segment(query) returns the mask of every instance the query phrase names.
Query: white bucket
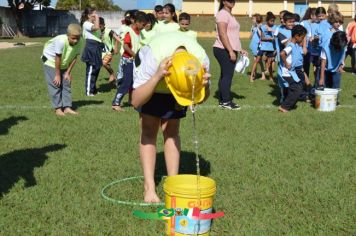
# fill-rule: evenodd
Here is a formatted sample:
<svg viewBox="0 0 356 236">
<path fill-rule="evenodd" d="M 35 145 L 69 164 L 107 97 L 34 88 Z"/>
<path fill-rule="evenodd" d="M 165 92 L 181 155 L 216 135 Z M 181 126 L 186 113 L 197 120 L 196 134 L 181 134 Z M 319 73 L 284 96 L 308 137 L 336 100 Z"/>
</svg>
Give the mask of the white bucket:
<svg viewBox="0 0 356 236">
<path fill-rule="evenodd" d="M 316 107 L 318 111 L 322 111 L 325 112 L 334 111 L 336 108 L 338 94 L 339 90 L 337 89 L 326 88 L 323 90 L 315 90 L 316 98 L 315 103 L 315 107 Z"/>
</svg>

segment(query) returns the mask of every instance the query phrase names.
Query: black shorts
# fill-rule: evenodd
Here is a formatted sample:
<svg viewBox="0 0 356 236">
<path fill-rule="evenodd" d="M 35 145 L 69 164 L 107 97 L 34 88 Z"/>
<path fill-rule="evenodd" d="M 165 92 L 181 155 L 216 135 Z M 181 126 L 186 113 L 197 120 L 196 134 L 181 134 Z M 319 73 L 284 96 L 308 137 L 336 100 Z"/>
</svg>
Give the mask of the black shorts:
<svg viewBox="0 0 356 236">
<path fill-rule="evenodd" d="M 186 115 L 187 107 L 179 105 L 172 94 L 166 94 L 154 93 L 148 102 L 141 106 L 142 107 L 137 108 L 137 111 L 141 113 L 150 115 L 161 118 L 162 119 L 177 119 L 184 118 Z"/>
<path fill-rule="evenodd" d="M 267 51 L 259 50 L 257 54 L 257 56 L 263 56 L 264 55 L 269 58 L 273 58 L 274 56 L 274 51 Z"/>
</svg>

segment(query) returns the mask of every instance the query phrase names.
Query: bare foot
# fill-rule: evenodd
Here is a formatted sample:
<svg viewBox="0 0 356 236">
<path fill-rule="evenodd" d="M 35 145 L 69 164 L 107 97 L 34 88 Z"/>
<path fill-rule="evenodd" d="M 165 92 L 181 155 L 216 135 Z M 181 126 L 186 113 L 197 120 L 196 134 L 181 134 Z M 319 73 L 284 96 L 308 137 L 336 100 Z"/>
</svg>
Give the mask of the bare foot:
<svg viewBox="0 0 356 236">
<path fill-rule="evenodd" d="M 250 82 L 254 82 L 255 76 L 253 76 L 251 75 L 249 80 Z"/>
<path fill-rule="evenodd" d="M 114 82 L 116 78 L 115 77 L 113 73 L 112 75 L 110 75 L 108 82 L 110 83 Z"/>
<path fill-rule="evenodd" d="M 124 111 L 121 106 L 117 105 L 112 105 L 112 109 L 115 111 Z"/>
<path fill-rule="evenodd" d="M 55 114 L 58 116 L 65 116 L 65 114 L 62 110 L 61 108 L 57 108 L 55 111 Z"/>
<path fill-rule="evenodd" d="M 144 202 L 151 203 L 157 203 L 161 202 L 161 201 L 157 195 L 155 191 L 156 190 L 150 191 L 148 191 L 148 190 L 144 192 Z"/>
<path fill-rule="evenodd" d="M 280 106 L 279 105 L 278 111 L 284 113 L 290 112 L 289 111 L 285 109 Z"/>
<path fill-rule="evenodd" d="M 79 113 L 75 111 L 68 107 L 64 109 L 64 113 L 67 114 L 69 114 L 78 115 Z"/>
</svg>

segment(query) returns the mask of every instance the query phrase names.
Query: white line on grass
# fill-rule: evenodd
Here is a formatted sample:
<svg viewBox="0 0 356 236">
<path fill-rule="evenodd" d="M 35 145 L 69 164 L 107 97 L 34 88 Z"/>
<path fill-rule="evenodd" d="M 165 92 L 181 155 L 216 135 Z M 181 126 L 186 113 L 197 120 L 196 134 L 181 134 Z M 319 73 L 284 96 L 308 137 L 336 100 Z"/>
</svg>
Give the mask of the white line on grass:
<svg viewBox="0 0 356 236">
<path fill-rule="evenodd" d="M 0 105 L 0 110 L 3 109 L 7 109 L 28 110 L 49 109 L 51 109 L 51 106 L 47 106 L 43 105 L 44 106 L 24 105 Z M 270 105 L 266 104 L 264 105 L 241 105 L 241 109 L 277 109 L 278 107 L 279 106 Z M 111 109 L 111 105 L 83 105 L 85 106 L 80 106 L 80 109 Z M 199 109 L 223 109 L 215 105 L 200 105 L 196 108 Z M 356 105 L 341 105 L 336 109 L 356 109 Z"/>
</svg>

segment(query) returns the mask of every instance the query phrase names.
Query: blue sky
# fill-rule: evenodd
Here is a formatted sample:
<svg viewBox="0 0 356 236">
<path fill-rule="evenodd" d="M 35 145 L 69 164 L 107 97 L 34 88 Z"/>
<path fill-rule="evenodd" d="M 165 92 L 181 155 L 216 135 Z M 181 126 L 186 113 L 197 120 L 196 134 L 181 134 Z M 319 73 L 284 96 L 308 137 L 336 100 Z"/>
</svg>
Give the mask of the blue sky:
<svg viewBox="0 0 356 236">
<path fill-rule="evenodd" d="M 129 9 L 136 8 L 137 4 L 137 0 L 113 0 L 114 4 L 121 6 L 124 8 Z M 7 6 L 7 0 L 0 0 L 0 6 Z M 57 0 L 51 0 L 51 5 L 54 7 L 57 1 Z"/>
</svg>

